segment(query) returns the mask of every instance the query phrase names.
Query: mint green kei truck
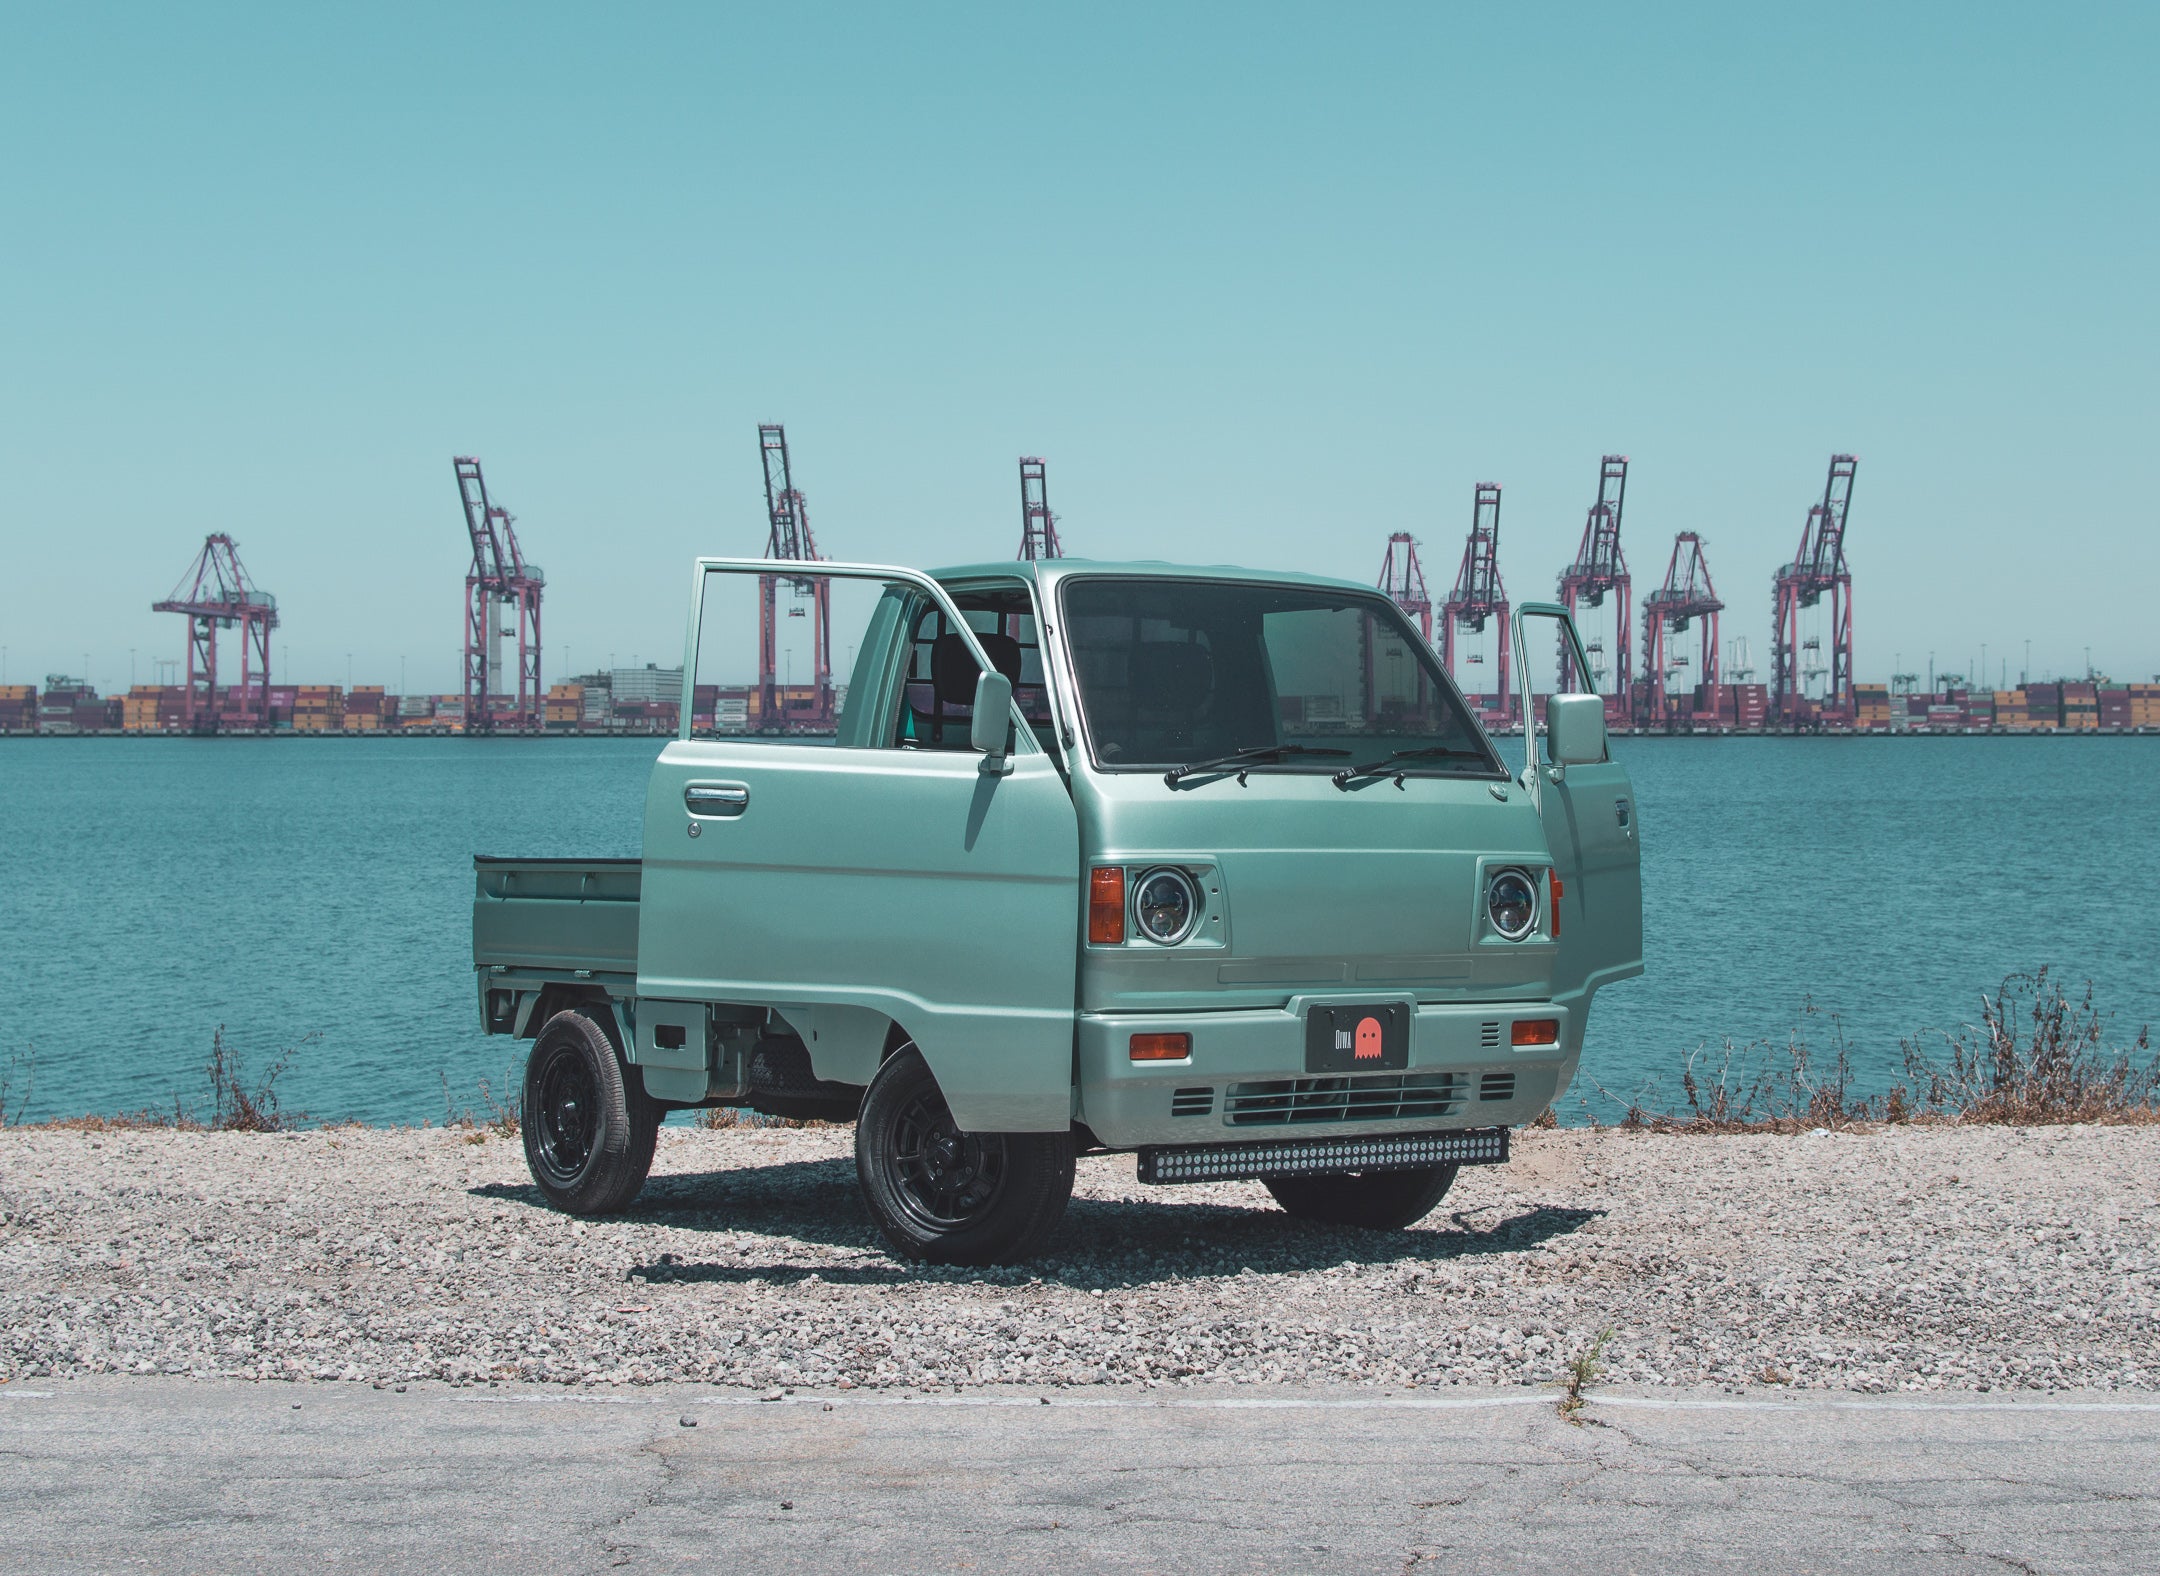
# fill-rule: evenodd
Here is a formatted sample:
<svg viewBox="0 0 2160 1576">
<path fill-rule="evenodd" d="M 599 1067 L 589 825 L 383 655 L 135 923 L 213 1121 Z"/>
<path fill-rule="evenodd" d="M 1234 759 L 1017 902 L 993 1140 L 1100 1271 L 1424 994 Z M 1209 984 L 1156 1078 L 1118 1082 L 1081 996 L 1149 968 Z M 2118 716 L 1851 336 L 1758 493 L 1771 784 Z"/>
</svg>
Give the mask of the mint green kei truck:
<svg viewBox="0 0 2160 1576">
<path fill-rule="evenodd" d="M 1143 1183 L 1259 1179 L 1290 1216 L 1341 1226 L 1399 1229 L 1430 1211 L 1464 1165 L 1505 1162 L 1511 1126 L 1537 1118 L 1571 1084 L 1596 990 L 1642 971 L 1638 818 L 1575 627 L 1556 605 L 1520 605 L 1511 621 L 1528 760 L 1513 772 L 1427 644 L 1392 601 L 1366 586 L 1294 574 L 1063 559 L 947 569 L 707 558 L 694 568 L 679 735 L 656 758 L 645 805 L 641 860 L 477 858 L 472 937 L 484 1029 L 531 1039 L 521 1129 L 533 1180 L 553 1205 L 581 1215 L 622 1210 L 643 1186 L 665 1111 L 718 1106 L 853 1123 L 860 1189 L 876 1224 L 899 1255 L 960 1265 L 1014 1262 L 1040 1250 L 1068 1203 L 1078 1153 L 1134 1152 Z M 770 676 L 776 640 L 806 632 L 775 613 L 782 601 L 846 642 L 845 683 L 768 684 L 716 727 L 694 710 L 698 681 L 758 627 Z"/>
</svg>

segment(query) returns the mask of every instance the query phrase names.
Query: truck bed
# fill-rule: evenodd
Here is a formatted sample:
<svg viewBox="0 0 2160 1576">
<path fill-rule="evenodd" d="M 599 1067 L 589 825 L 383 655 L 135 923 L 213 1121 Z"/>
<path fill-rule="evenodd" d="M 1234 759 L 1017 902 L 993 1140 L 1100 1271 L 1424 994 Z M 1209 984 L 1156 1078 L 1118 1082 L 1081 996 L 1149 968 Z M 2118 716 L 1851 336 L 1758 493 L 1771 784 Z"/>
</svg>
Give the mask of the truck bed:
<svg viewBox="0 0 2160 1576">
<path fill-rule="evenodd" d="M 637 974 L 641 859 L 541 859 L 474 856 L 476 880 L 473 914 L 474 966 L 559 977 Z"/>
</svg>

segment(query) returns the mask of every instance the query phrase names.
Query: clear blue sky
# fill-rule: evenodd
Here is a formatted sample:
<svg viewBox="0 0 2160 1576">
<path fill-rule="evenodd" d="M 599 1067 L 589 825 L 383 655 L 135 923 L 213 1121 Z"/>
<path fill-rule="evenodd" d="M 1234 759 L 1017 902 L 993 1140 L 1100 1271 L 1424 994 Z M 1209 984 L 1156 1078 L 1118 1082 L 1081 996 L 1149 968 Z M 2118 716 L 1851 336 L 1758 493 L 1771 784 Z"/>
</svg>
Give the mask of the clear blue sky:
<svg viewBox="0 0 2160 1576">
<path fill-rule="evenodd" d="M 0 639 L 13 682 L 82 666 L 108 688 L 181 651 L 179 620 L 150 614 L 210 530 L 229 530 L 282 609 L 284 677 L 366 681 L 452 689 L 465 551 L 449 457 L 476 452 L 548 575 L 548 667 L 674 657 L 691 554 L 758 551 L 764 535 L 754 424 L 785 420 L 821 544 L 830 555 L 927 563 L 1011 555 L 1018 536 L 1014 456 L 1041 452 L 1072 550 L 1375 575 L 1389 530 L 1417 533 L 1437 596 L 1453 574 L 1476 480 L 1505 484 L 1502 568 L 1516 596 L 1545 595 L 1580 531 L 1602 451 L 1633 456 L 1625 539 L 1642 594 L 1680 529 L 1703 532 L 1735 633 L 1766 657 L 1770 571 L 1792 551 L 1833 449 L 1861 456 L 1851 527 L 1862 678 L 1989 654 L 2044 670 L 2157 671 L 2155 485 L 2160 9 L 2149 7 L 1031 7 L 43 6 L 0 4 Z"/>
</svg>

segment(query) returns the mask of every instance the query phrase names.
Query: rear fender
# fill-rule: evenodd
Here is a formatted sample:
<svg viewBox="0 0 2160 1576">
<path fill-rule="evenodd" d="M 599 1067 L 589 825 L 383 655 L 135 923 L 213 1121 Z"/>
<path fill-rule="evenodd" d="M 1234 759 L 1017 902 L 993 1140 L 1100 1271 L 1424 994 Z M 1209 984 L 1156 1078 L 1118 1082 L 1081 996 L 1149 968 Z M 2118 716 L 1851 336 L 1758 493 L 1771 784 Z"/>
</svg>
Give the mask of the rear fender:
<svg viewBox="0 0 2160 1576">
<path fill-rule="evenodd" d="M 626 1034 L 615 1002 L 601 988 L 585 985 L 548 984 L 542 988 L 530 1004 L 521 1002 L 517 1035 L 527 1039 L 535 1038 L 553 1016 L 564 1010 L 578 1010 L 598 1024 L 620 1058 L 626 1058 Z"/>
<path fill-rule="evenodd" d="M 866 1087 L 895 1043 L 908 1038 L 892 1017 L 871 1007 L 829 1004 L 801 1004 L 776 1007 L 773 1011 L 789 1025 L 808 1050 L 813 1069 L 819 1080 Z"/>
</svg>

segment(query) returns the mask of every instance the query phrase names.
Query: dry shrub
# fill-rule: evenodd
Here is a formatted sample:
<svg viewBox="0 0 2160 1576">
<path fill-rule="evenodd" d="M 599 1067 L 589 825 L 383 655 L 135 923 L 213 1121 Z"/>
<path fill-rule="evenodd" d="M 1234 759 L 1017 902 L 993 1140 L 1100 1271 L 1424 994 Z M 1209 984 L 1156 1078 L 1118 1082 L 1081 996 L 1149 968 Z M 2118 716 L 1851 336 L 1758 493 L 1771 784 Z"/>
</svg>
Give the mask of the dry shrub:
<svg viewBox="0 0 2160 1576">
<path fill-rule="evenodd" d="M 772 1116 L 746 1108 L 717 1106 L 698 1109 L 694 1116 L 694 1126 L 707 1130 L 774 1128 L 797 1128 L 834 1125 L 829 1123 L 812 1119 Z"/>
<path fill-rule="evenodd" d="M 1687 1056 L 1681 1075 L 1684 1110 L 1663 1107 L 1654 1082 L 1623 1102 L 1622 1128 L 1687 1133 L 1790 1132 L 1878 1123 L 1920 1122 L 2037 1125 L 2054 1123 L 2160 1121 L 2160 1064 L 2144 1027 L 2127 1048 L 2107 1048 L 2108 1017 L 2093 1006 L 2091 984 L 2073 1001 L 2042 967 L 2037 973 L 2008 975 L 1994 993 L 1981 994 L 1981 1022 L 1900 1040 L 1905 1079 L 1877 1097 L 1855 1095 L 1849 1048 L 1837 1016 L 1831 1015 L 1831 1047 L 1820 1066 L 1802 1027 L 1794 1029 L 1785 1045 L 1725 1041 L 1713 1066 L 1701 1048 Z M 1812 1018 L 1820 1011 L 1809 1002 L 1803 1011 Z"/>
<path fill-rule="evenodd" d="M 2009 975 L 1993 996 L 1981 995 L 1981 1023 L 1939 1035 L 1944 1062 L 1927 1053 L 1928 1036 L 1901 1041 L 1907 1077 L 1917 1094 L 1917 1111 L 1967 1122 L 2028 1125 L 2160 1120 L 2160 1060 L 2154 1056 L 2147 1025 L 2127 1049 L 2111 1049 L 2105 1044 L 2109 1019 L 2094 1007 L 2091 983 L 2073 1001 L 2043 966 L 2036 974 Z"/>
<path fill-rule="evenodd" d="M 509 1094 L 500 1101 L 495 1097 L 490 1080 L 484 1077 L 478 1079 L 477 1090 L 485 1112 L 477 1116 L 471 1107 L 455 1108 L 445 1073 L 439 1072 L 445 1100 L 444 1128 L 468 1132 L 477 1143 L 490 1135 L 503 1138 L 517 1137 L 521 1131 L 521 1100 L 516 1094 Z M 505 1090 L 520 1087 L 514 1071 L 505 1069 Z"/>
<path fill-rule="evenodd" d="M 58 1130 L 98 1132 L 158 1129 L 197 1131 L 271 1133 L 289 1130 L 308 1121 L 306 1112 L 284 1112 L 275 1085 L 302 1049 L 317 1042 L 321 1035 L 312 1033 L 280 1051 L 259 1078 L 249 1079 L 243 1052 L 223 1039 L 223 1024 L 214 1029 L 210 1057 L 204 1069 L 210 1088 L 209 1116 L 202 1116 L 175 1094 L 170 1111 L 146 1108 L 130 1113 L 68 1117 L 37 1125 Z"/>
<path fill-rule="evenodd" d="M 214 1031 L 211 1058 L 205 1069 L 211 1085 L 211 1117 L 204 1125 L 209 1131 L 276 1132 L 306 1120 L 305 1112 L 287 1116 L 282 1109 L 274 1086 L 300 1049 L 320 1038 L 309 1034 L 294 1046 L 283 1049 L 262 1076 L 251 1084 L 246 1076 L 243 1056 L 237 1048 L 225 1044 L 222 1024 Z"/>
<path fill-rule="evenodd" d="M 33 1091 L 36 1064 L 34 1044 L 24 1053 L 10 1052 L 6 1072 L 0 1072 L 0 1127 L 21 1126 Z M 21 1086 L 19 1094 L 15 1088 L 19 1078 Z"/>
</svg>

